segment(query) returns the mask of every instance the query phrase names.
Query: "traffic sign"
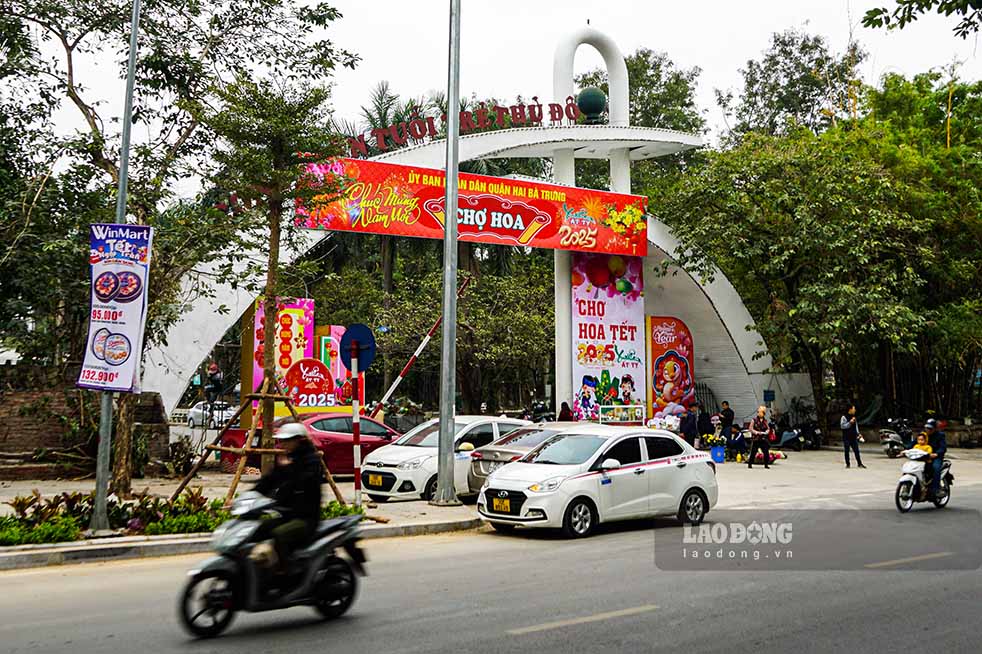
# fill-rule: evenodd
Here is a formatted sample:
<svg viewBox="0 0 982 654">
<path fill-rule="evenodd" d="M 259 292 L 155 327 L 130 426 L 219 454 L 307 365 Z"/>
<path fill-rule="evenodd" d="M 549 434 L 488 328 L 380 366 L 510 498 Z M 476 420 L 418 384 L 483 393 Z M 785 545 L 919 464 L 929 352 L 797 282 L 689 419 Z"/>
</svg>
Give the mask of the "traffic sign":
<svg viewBox="0 0 982 654">
<path fill-rule="evenodd" d="M 357 365 L 358 371 L 364 371 L 371 365 L 376 355 L 376 344 L 374 336 L 370 328 L 363 324 L 357 323 L 348 326 L 341 340 L 339 347 L 339 354 L 345 367 L 350 370 L 352 369 L 352 341 L 357 341 L 359 351 Z"/>
</svg>

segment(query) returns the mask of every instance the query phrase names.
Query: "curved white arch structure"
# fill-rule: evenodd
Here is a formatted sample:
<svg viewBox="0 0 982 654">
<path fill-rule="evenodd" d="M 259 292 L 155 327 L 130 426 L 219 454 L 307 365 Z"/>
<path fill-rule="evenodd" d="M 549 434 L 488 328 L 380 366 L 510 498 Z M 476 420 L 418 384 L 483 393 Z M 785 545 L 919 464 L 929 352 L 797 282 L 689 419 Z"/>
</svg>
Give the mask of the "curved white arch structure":
<svg viewBox="0 0 982 654">
<path fill-rule="evenodd" d="M 630 162 L 675 153 L 702 146 L 700 136 L 667 130 L 629 126 L 629 79 L 624 57 L 611 38 L 587 26 L 560 42 L 554 56 L 554 97 L 558 103 L 573 95 L 573 65 L 576 49 L 583 44 L 596 48 L 604 58 L 609 80 L 609 125 L 576 125 L 518 128 L 467 135 L 460 138 L 460 160 L 533 157 L 552 158 L 555 183 L 575 186 L 575 159 L 609 159 L 612 192 L 631 193 Z M 718 397 L 729 399 L 745 415 L 760 401 L 762 389 L 773 383 L 764 377 L 771 364 L 770 356 L 754 357 L 764 349 L 762 339 L 753 327 L 754 322 L 732 284 L 719 272 L 713 282 L 702 283 L 682 271 L 668 277 L 657 277 L 653 270 L 676 251 L 679 243 L 664 224 L 649 217 L 647 238 L 655 250 L 646 261 L 646 313 L 653 315 L 672 313 L 687 323 L 696 342 L 698 378 L 708 383 Z M 213 298 L 198 298 L 169 332 L 166 344 L 154 346 L 145 353 L 144 388 L 160 392 L 168 412 L 175 408 L 196 368 L 255 298 L 240 287 L 217 286 Z M 554 395 L 558 402 L 572 397 L 570 253 L 555 251 L 556 355 L 556 387 Z M 438 168 L 444 167 L 445 145 L 441 139 L 376 156 L 376 160 Z M 293 254 L 283 253 L 286 262 L 331 234 L 311 231 L 305 247 Z M 213 307 L 226 305 L 228 313 L 218 314 Z"/>
<path fill-rule="evenodd" d="M 501 158 L 552 158 L 557 150 L 570 150 L 578 159 L 609 159 L 612 153 L 626 151 L 627 162 L 662 156 L 700 147 L 703 141 L 698 136 L 681 132 L 644 127 L 599 125 L 571 125 L 564 126 L 517 128 L 466 135 L 459 138 L 460 161 Z M 441 139 L 389 152 L 372 158 L 377 161 L 440 168 L 445 164 L 445 141 Z M 557 178 L 556 182 L 572 186 L 572 180 L 566 182 Z"/>
</svg>

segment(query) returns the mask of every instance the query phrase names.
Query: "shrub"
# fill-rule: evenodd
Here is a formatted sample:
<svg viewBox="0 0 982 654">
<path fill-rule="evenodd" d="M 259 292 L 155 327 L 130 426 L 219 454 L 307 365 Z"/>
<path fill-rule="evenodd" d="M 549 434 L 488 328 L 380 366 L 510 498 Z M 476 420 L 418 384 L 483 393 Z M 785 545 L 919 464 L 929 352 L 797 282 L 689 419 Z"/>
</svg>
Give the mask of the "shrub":
<svg viewBox="0 0 982 654">
<path fill-rule="evenodd" d="M 126 527 L 131 531 L 154 535 L 211 532 L 230 517 L 222 499 L 207 500 L 200 487 L 187 490 L 173 503 L 151 495 L 146 491 L 135 496 L 135 501 L 122 502 L 113 497 L 108 498 L 109 524 L 114 528 Z M 51 543 L 79 540 L 82 531 L 88 527 L 93 510 L 94 494 L 64 493 L 45 499 L 35 490 L 31 495 L 18 497 L 7 503 L 14 509 L 15 516 L 0 517 L 0 547 L 30 543 Z M 331 501 L 321 509 L 322 520 L 365 512 L 362 508 Z"/>
<path fill-rule="evenodd" d="M 81 536 L 81 531 L 75 521 L 70 517 L 61 515 L 31 527 L 27 522 L 9 516 L 0 519 L 0 546 L 9 546 L 25 544 L 57 543 L 78 540 Z"/>
<path fill-rule="evenodd" d="M 29 530 L 23 523 L 16 518 L 8 516 L 6 517 L 0 517 L 0 546 L 6 546 L 19 545 L 25 542 L 27 533 Z"/>
<path fill-rule="evenodd" d="M 351 504 L 343 505 L 336 501 L 332 501 L 321 508 L 321 519 L 325 520 L 333 518 L 356 514 L 364 514 L 364 509 Z"/>
<path fill-rule="evenodd" d="M 81 536 L 81 531 L 77 523 L 68 516 L 61 515 L 37 525 L 27 533 L 27 538 L 25 542 L 35 544 L 65 542 L 79 540 Z"/>
<path fill-rule="evenodd" d="M 147 525 L 144 534 L 152 535 L 211 532 L 230 517 L 226 511 L 215 513 L 200 513 L 189 515 L 180 515 L 166 516 L 162 519 Z"/>
</svg>

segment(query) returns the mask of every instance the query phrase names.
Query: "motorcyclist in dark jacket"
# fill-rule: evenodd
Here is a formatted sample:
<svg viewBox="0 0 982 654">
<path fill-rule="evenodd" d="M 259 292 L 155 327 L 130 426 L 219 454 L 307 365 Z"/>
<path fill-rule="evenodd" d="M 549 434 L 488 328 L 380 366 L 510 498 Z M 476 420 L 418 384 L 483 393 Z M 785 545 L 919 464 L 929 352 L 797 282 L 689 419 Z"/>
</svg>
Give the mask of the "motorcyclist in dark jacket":
<svg viewBox="0 0 982 654">
<path fill-rule="evenodd" d="M 941 469 L 946 451 L 946 436 L 944 432 L 937 429 L 937 421 L 933 419 L 929 419 L 925 425 L 924 430 L 928 437 L 928 443 L 932 449 L 932 454 L 930 455 L 932 468 L 929 489 L 933 495 L 939 488 L 941 477 Z"/>
<path fill-rule="evenodd" d="M 281 443 L 285 454 L 278 457 L 276 467 L 257 482 L 253 490 L 276 500 L 282 517 L 274 520 L 269 520 L 263 527 L 274 540 L 277 556 L 281 562 L 285 561 L 292 551 L 309 541 L 313 535 L 320 520 L 322 465 L 317 451 L 310 440 L 305 426 L 300 423 L 289 423 L 284 425 L 274 434 L 274 438 Z"/>
</svg>

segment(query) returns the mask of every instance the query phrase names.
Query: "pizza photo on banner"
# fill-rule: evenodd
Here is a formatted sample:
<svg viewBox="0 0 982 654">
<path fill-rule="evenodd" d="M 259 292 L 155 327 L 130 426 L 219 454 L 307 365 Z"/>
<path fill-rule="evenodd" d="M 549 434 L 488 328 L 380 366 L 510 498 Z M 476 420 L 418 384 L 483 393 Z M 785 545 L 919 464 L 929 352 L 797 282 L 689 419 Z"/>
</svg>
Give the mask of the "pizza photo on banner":
<svg viewBox="0 0 982 654">
<path fill-rule="evenodd" d="M 617 255 L 573 253 L 571 270 L 572 300 L 572 331 L 573 413 L 578 420 L 600 420 L 602 407 L 644 407 L 646 395 L 643 379 L 645 370 L 644 308 L 642 270 L 642 258 Z"/>
<path fill-rule="evenodd" d="M 90 229 L 90 250 L 89 257 L 91 273 L 89 326 L 84 360 L 77 383 L 79 387 L 104 391 L 139 392 L 143 341 L 147 301 L 146 290 L 149 276 L 153 231 L 151 227 L 139 225 L 115 224 L 91 224 Z"/>
<path fill-rule="evenodd" d="M 510 179 L 460 173 L 457 218 L 459 240 L 489 244 L 532 247 L 639 256 L 647 254 L 646 197 L 570 187 L 534 181 Z M 307 207 L 297 207 L 298 225 L 305 228 L 442 239 L 446 221 L 444 201 L 444 174 L 442 170 L 370 161 L 341 158 L 330 163 L 310 165 L 306 183 L 341 176 L 350 180 L 341 198 L 319 203 L 316 196 Z"/>
<path fill-rule="evenodd" d="M 649 418 L 663 419 L 669 416 L 680 416 L 695 400 L 694 359 L 693 343 L 690 331 L 682 320 L 672 317 L 648 316 L 646 322 L 649 368 L 647 380 L 649 402 L 648 407 Z"/>
</svg>

